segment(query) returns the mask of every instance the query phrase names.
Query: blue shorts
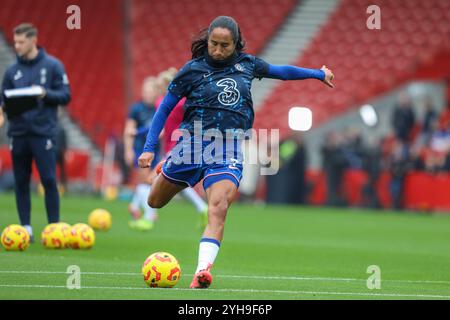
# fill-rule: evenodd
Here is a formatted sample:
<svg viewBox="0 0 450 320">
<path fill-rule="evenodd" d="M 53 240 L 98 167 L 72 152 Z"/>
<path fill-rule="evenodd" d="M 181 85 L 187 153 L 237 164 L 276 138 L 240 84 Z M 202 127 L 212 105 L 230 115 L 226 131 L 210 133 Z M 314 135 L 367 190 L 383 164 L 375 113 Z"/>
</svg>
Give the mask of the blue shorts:
<svg viewBox="0 0 450 320">
<path fill-rule="evenodd" d="M 235 184 L 238 189 L 242 177 L 243 165 L 242 167 L 243 158 L 240 146 L 235 143 L 234 140 L 225 140 L 217 146 L 210 141 L 204 141 L 198 140 L 194 137 L 185 141 L 179 141 L 176 146 L 172 149 L 162 168 L 162 174 L 170 181 L 176 184 L 193 187 L 203 179 L 203 186 L 205 190 L 218 181 L 229 180 Z"/>
<path fill-rule="evenodd" d="M 216 163 L 212 164 L 177 164 L 172 161 L 170 156 L 165 162 L 162 168 L 162 173 L 164 177 L 173 183 L 186 186 L 193 187 L 203 179 L 203 187 L 205 190 L 218 181 L 229 180 L 235 184 L 238 189 L 240 181 L 242 178 L 242 171 L 243 169 L 242 164 L 238 163 L 229 164 L 225 163 L 221 164 Z"/>
</svg>

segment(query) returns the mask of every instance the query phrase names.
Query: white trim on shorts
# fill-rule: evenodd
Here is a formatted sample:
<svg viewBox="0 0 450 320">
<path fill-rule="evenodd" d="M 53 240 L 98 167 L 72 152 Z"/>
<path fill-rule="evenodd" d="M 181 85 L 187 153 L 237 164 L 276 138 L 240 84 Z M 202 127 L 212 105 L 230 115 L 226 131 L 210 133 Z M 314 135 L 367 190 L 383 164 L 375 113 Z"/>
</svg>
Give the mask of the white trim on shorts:
<svg viewBox="0 0 450 320">
<path fill-rule="evenodd" d="M 169 179 L 172 180 L 179 182 L 180 182 L 184 183 L 188 185 L 188 187 L 192 188 L 191 184 L 188 182 L 183 180 L 177 179 L 171 177 L 166 173 L 165 173 L 163 168 L 161 168 L 161 172 L 163 175 L 164 176 Z"/>
<path fill-rule="evenodd" d="M 236 179 L 238 185 L 240 185 L 240 181 L 233 173 L 229 172 L 219 172 L 217 173 L 211 173 L 206 176 L 203 178 L 204 180 L 209 177 L 212 176 L 214 176 L 224 174 L 228 174 L 232 176 Z"/>
</svg>

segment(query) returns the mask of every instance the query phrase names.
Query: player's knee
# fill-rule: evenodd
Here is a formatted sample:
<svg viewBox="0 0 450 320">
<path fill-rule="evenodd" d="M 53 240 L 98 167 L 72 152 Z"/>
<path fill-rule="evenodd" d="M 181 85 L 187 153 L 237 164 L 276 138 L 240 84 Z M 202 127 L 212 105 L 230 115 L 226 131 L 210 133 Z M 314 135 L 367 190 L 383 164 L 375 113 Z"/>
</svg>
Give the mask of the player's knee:
<svg viewBox="0 0 450 320">
<path fill-rule="evenodd" d="M 214 209 L 221 212 L 226 212 L 226 211 L 228 208 L 228 202 L 226 197 L 225 196 L 223 197 L 218 197 L 214 199 L 213 199 L 209 202 L 209 206 L 210 206 Z"/>
<path fill-rule="evenodd" d="M 163 207 L 165 204 L 165 203 L 161 198 L 156 195 L 152 194 L 150 194 L 150 195 L 147 202 L 150 207 L 155 209 L 159 209 Z"/>
<path fill-rule="evenodd" d="M 226 198 L 217 198 L 219 199 L 214 199 L 209 202 L 208 207 L 210 220 L 213 222 L 215 221 L 218 223 L 223 223 L 225 219 L 226 214 L 228 207 L 228 203 Z"/>
<path fill-rule="evenodd" d="M 159 200 L 154 197 L 149 196 L 148 201 L 147 200 L 148 205 L 152 208 L 157 209 L 161 208 L 162 206 Z"/>
</svg>

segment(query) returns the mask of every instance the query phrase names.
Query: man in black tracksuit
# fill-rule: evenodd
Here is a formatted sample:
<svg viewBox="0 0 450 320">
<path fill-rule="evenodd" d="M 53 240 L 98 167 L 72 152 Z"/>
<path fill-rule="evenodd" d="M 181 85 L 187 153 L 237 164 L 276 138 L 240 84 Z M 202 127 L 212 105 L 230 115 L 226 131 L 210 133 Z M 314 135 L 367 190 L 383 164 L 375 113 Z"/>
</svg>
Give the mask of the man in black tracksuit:
<svg viewBox="0 0 450 320">
<path fill-rule="evenodd" d="M 55 58 L 47 54 L 43 48 L 37 46 L 37 30 L 33 25 L 24 23 L 14 29 L 14 44 L 17 55 L 17 62 L 9 67 L 6 71 L 3 79 L 0 97 L 0 123 L 3 122 L 3 111 L 7 115 L 9 122 L 8 135 L 10 139 L 10 147 L 12 156 L 15 185 L 16 204 L 21 224 L 25 227 L 32 237 L 30 213 L 31 208 L 30 191 L 30 182 L 32 163 L 33 158 L 39 171 L 40 178 L 45 190 L 45 204 L 49 223 L 59 222 L 59 195 L 57 189 L 55 139 L 57 131 L 57 106 L 68 104 L 71 98 L 67 75 L 61 62 Z M 27 87 L 40 86 L 44 92 L 37 98 L 33 108 L 28 109 L 18 114 L 4 108 L 9 104 L 4 95 L 5 90 Z"/>
</svg>

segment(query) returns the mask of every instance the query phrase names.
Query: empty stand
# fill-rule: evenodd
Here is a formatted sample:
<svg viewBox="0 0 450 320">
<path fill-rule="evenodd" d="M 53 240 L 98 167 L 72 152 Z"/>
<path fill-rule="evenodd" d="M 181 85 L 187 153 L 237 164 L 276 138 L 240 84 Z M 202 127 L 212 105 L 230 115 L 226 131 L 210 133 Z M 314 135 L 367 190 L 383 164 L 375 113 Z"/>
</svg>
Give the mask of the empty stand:
<svg viewBox="0 0 450 320">
<path fill-rule="evenodd" d="M 296 4 L 297 0 L 282 0 L 278 1 L 266 0 L 231 0 L 219 2 L 207 0 L 175 0 L 157 1 L 135 0 L 132 4 L 132 52 L 134 92 L 136 99 L 139 95 L 140 91 L 139 85 L 146 76 L 155 74 L 172 66 L 179 68 L 190 59 L 190 48 L 191 40 L 201 29 L 206 28 L 217 15 L 229 15 L 235 18 L 240 25 L 243 34 L 248 43 L 247 52 L 255 54 L 260 51 L 282 23 L 289 12 Z"/>
<path fill-rule="evenodd" d="M 293 64 L 313 68 L 319 68 L 324 64 L 334 71 L 336 88 L 331 90 L 318 81 L 288 82 L 281 82 L 267 99 L 257 114 L 255 126 L 260 127 L 274 126 L 281 129 L 281 136 L 289 134 L 287 118 L 288 108 L 298 105 L 311 107 L 314 114 L 314 126 L 322 123 L 377 94 L 390 89 L 413 76 L 420 65 L 427 62 L 440 52 L 450 50 L 450 2 L 435 0 L 425 2 L 416 0 L 404 1 L 393 1 L 383 0 L 377 2 L 381 9 L 381 30 L 369 30 L 366 26 L 367 13 L 366 8 L 373 3 L 365 0 L 343 0 L 337 9 L 312 43 Z"/>
</svg>

